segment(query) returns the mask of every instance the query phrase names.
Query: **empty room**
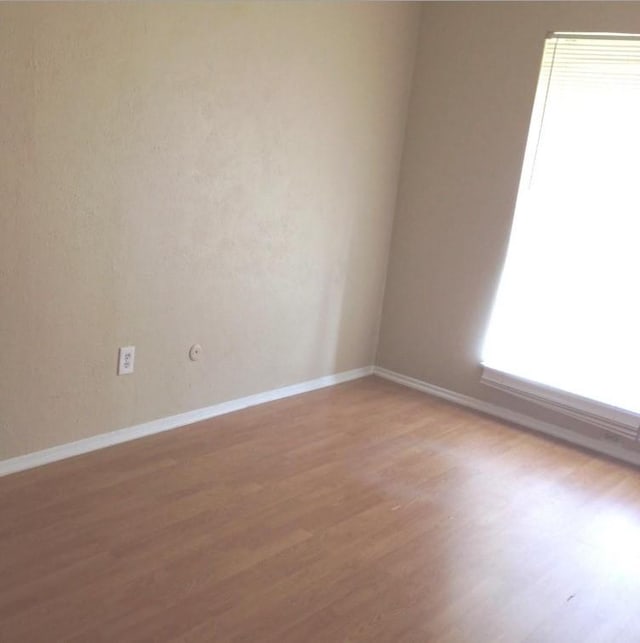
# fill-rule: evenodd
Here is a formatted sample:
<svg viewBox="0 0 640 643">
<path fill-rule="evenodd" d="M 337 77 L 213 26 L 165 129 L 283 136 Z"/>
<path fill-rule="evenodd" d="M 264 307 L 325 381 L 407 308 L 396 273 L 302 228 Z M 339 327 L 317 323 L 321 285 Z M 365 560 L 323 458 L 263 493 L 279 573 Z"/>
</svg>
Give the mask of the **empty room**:
<svg viewBox="0 0 640 643">
<path fill-rule="evenodd" d="M 0 642 L 7 643 L 89 642 L 344 643 L 637 643 L 640 639 L 640 211 L 637 194 L 640 141 L 640 2 L 255 2 L 0 2 Z"/>
</svg>

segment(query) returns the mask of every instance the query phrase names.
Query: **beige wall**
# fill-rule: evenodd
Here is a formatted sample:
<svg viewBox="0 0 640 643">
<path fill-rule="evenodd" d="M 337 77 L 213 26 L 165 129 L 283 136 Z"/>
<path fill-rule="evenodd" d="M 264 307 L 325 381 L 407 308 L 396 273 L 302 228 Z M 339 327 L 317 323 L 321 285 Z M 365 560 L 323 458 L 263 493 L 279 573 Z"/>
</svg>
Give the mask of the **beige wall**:
<svg viewBox="0 0 640 643">
<path fill-rule="evenodd" d="M 316 377 L 373 363 L 420 7 L 397 4 L 152 4 L 47 4 L 0 4 L 0 459 Z M 136 374 L 116 378 L 117 347 L 136 345 Z M 204 346 L 202 361 L 190 363 L 186 351 L 196 341 Z"/>
<path fill-rule="evenodd" d="M 548 31 L 604 31 L 640 33 L 640 3 L 600 3 L 580 2 L 558 3 L 474 3 L 455 2 L 425 4 L 405 146 L 377 362 L 384 367 L 463 394 L 505 406 L 553 422 L 589 433 L 588 429 L 480 385 L 480 349 L 506 249 L 544 38 Z"/>
</svg>

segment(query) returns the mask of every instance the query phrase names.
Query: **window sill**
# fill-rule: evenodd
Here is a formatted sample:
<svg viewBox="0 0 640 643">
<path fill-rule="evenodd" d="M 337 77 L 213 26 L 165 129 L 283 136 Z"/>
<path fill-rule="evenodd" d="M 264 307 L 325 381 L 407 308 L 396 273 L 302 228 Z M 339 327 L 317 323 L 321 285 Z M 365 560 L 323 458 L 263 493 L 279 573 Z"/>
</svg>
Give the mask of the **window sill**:
<svg viewBox="0 0 640 643">
<path fill-rule="evenodd" d="M 631 439 L 638 440 L 640 431 L 640 415 L 621 409 L 518 377 L 483 365 L 481 380 L 484 384 L 540 405 L 544 407 L 582 421 L 597 427 Z"/>
</svg>

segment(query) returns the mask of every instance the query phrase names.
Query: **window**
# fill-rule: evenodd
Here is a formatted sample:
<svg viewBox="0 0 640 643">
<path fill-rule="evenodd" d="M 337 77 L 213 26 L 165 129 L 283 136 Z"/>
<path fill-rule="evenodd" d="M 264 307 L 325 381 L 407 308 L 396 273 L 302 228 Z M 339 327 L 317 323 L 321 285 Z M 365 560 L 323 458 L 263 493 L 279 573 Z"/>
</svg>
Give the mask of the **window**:
<svg viewBox="0 0 640 643">
<path fill-rule="evenodd" d="M 637 438 L 640 416 L 640 37 L 618 34 L 555 34 L 546 39 L 506 261 L 483 349 L 483 381 L 613 431 Z"/>
</svg>

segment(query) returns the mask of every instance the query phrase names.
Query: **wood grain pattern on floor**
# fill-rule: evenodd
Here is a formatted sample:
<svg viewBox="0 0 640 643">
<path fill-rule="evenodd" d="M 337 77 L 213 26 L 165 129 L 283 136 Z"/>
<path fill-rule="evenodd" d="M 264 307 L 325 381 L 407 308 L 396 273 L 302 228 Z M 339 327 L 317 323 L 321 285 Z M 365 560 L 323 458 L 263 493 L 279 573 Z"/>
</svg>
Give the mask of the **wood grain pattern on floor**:
<svg viewBox="0 0 640 643">
<path fill-rule="evenodd" d="M 336 642 L 577 642 L 640 641 L 640 471 L 372 377 L 246 410 L 0 479 L 0 638 L 1 642 L 194 641 L 281 643 Z"/>
</svg>

